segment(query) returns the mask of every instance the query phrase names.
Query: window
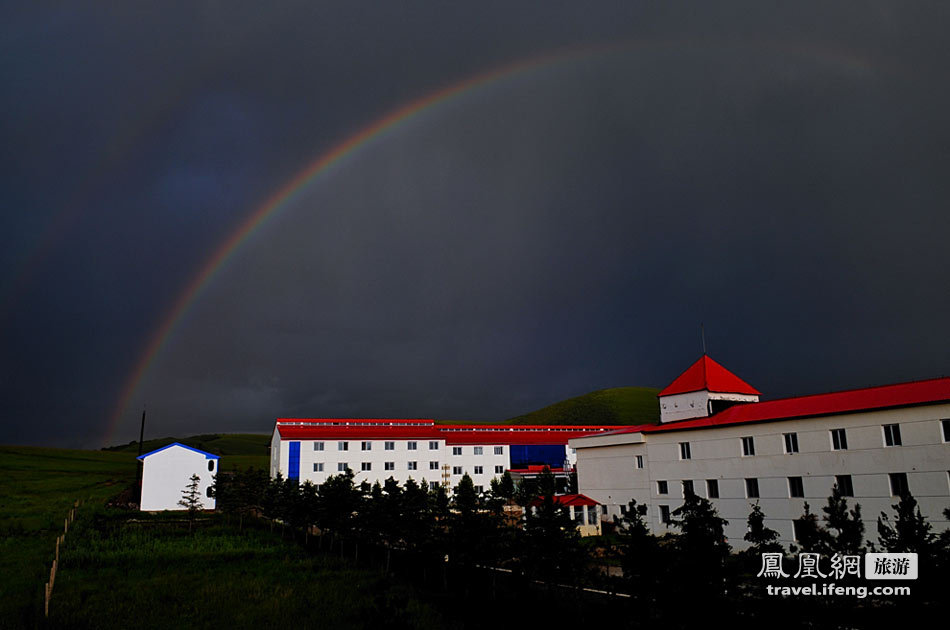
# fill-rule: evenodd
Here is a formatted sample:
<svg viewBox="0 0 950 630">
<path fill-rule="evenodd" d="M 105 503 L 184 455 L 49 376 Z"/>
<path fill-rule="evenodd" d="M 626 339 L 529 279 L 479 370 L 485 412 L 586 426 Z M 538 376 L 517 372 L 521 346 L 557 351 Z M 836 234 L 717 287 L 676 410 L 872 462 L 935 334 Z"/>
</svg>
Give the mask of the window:
<svg viewBox="0 0 950 630">
<path fill-rule="evenodd" d="M 347 451 L 348 449 L 348 442 L 342 441 L 338 443 L 338 450 L 341 451 Z"/>
<path fill-rule="evenodd" d="M 719 498 L 719 487 L 718 480 L 714 479 L 706 480 L 707 490 L 707 494 L 709 498 Z"/>
<path fill-rule="evenodd" d="M 575 523 L 579 526 L 584 525 L 584 511 L 583 507 L 579 506 L 573 507 Z"/>
<path fill-rule="evenodd" d="M 392 441 L 385 441 L 384 444 L 384 450 L 390 451 L 394 450 L 394 442 Z"/>
<path fill-rule="evenodd" d="M 370 471 L 372 466 L 371 462 L 362 462 L 361 465 L 361 471 Z"/>
<path fill-rule="evenodd" d="M 802 519 L 794 519 L 793 522 L 793 537 L 795 541 L 800 541 L 802 533 L 808 528 L 808 524 Z"/>
<path fill-rule="evenodd" d="M 668 486 L 667 481 L 663 480 L 659 480 L 657 483 L 657 493 L 663 495 L 668 494 Z"/>
<path fill-rule="evenodd" d="M 206 490 L 206 496 L 209 498 L 213 498 L 213 490 L 212 486 L 208 486 Z"/>
<path fill-rule="evenodd" d="M 683 493 L 684 498 L 689 495 L 694 494 L 694 488 L 692 480 L 684 480 L 682 483 Z"/>
<path fill-rule="evenodd" d="M 364 451 L 370 451 L 372 448 L 372 442 L 368 441 L 365 441 L 361 442 L 361 450 Z"/>
<path fill-rule="evenodd" d="M 950 442 L 950 418 L 941 420 L 943 439 L 944 442 Z"/>
<path fill-rule="evenodd" d="M 338 472 L 345 472 L 348 468 L 348 466 L 346 462 L 339 462 L 338 465 Z"/>
<path fill-rule="evenodd" d="M 439 468 L 439 462 L 437 461 L 430 461 L 429 464 L 429 469 L 432 470 L 438 470 Z"/>
<path fill-rule="evenodd" d="M 890 473 L 889 477 L 891 492 L 893 496 L 901 497 L 909 493 L 909 488 L 906 473 Z"/>
<path fill-rule="evenodd" d="M 848 449 L 845 429 L 833 429 L 831 432 L 832 446 L 833 450 L 844 450 Z"/>
<path fill-rule="evenodd" d="M 494 455 L 503 455 L 504 453 L 504 447 L 502 446 L 495 446 L 494 449 Z"/>
<path fill-rule="evenodd" d="M 407 450 L 411 450 L 412 451 L 417 450 L 417 442 L 413 441 L 409 441 L 408 443 L 407 441 Z"/>
<path fill-rule="evenodd" d="M 745 478 L 746 492 L 747 498 L 759 498 L 759 489 L 758 482 L 757 478 Z"/>
<path fill-rule="evenodd" d="M 474 466 L 474 474 L 479 475 L 483 474 L 483 467 L 481 466 Z"/>
<path fill-rule="evenodd" d="M 789 492 L 789 496 L 793 498 L 804 498 L 804 492 L 802 476 L 788 477 Z"/>
<path fill-rule="evenodd" d="M 835 481 L 842 496 L 849 497 L 853 497 L 854 493 L 851 475 L 839 475 L 835 477 Z"/>
<path fill-rule="evenodd" d="M 417 470 L 417 461 L 409 461 L 407 464 L 407 469 L 410 470 Z"/>
<path fill-rule="evenodd" d="M 433 491 L 437 489 L 438 487 L 438 483 L 436 482 L 429 482 L 429 489 Z"/>
<path fill-rule="evenodd" d="M 324 442 L 314 442 L 313 445 L 313 450 L 316 451 L 324 451 Z"/>
<path fill-rule="evenodd" d="M 429 450 L 438 450 L 440 444 L 436 441 L 429 441 Z"/>
<path fill-rule="evenodd" d="M 621 515 L 625 515 L 626 514 L 627 506 L 622 504 L 620 505 L 619 506 L 619 510 Z"/>
<path fill-rule="evenodd" d="M 208 460 L 208 470 L 210 471 L 214 471 L 214 460 Z"/>
<path fill-rule="evenodd" d="M 785 451 L 786 454 L 798 453 L 799 451 L 797 433 L 784 433 Z"/>
<path fill-rule="evenodd" d="M 455 475 L 462 475 L 463 473 L 463 468 L 460 466 L 453 466 L 452 470 L 452 474 Z"/>
<path fill-rule="evenodd" d="M 462 455 L 462 447 L 458 446 L 452 448 L 452 455 L 454 456 L 458 456 Z"/>
<path fill-rule="evenodd" d="M 644 466 L 643 461 L 643 456 L 641 455 L 637 455 L 636 458 L 636 468 L 641 470 Z"/>
<path fill-rule="evenodd" d="M 494 468 L 495 474 L 503 474 L 504 472 L 504 466 L 500 465 L 496 465 Z"/>
<path fill-rule="evenodd" d="M 668 505 L 660 505 L 659 507 L 660 515 L 660 519 L 661 523 L 668 524 L 671 522 L 670 513 L 670 509 Z"/>
<path fill-rule="evenodd" d="M 884 439 L 885 446 L 891 447 L 892 446 L 901 446 L 902 444 L 900 429 L 899 424 L 890 424 L 886 425 L 883 425 Z"/>
<path fill-rule="evenodd" d="M 323 472 L 324 470 L 324 464 L 322 463 L 314 463 L 313 466 L 313 472 Z"/>
<path fill-rule="evenodd" d="M 741 438 L 742 448 L 742 452 L 743 456 L 755 456 L 754 440 L 755 439 L 751 436 Z"/>
<path fill-rule="evenodd" d="M 484 492 L 484 487 L 481 485 L 476 485 L 475 484 L 474 489 L 476 493 L 481 494 Z"/>
<path fill-rule="evenodd" d="M 483 447 L 479 446 L 475 446 L 477 447 L 474 447 L 474 455 L 483 455 Z"/>
<path fill-rule="evenodd" d="M 691 459 L 691 453 L 690 446 L 689 442 L 679 442 L 680 452 L 680 459 L 685 460 Z"/>
<path fill-rule="evenodd" d="M 396 468 L 394 462 L 384 462 L 384 470 L 387 471 L 392 471 Z"/>
</svg>

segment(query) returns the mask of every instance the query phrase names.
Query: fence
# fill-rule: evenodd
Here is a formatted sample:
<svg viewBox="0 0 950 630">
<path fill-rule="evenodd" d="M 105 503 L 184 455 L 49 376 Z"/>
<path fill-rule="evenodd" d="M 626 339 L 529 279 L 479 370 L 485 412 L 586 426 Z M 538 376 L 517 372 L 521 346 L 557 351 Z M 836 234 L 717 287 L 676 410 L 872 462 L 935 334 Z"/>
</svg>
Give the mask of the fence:
<svg viewBox="0 0 950 630">
<path fill-rule="evenodd" d="M 64 545 L 70 524 L 75 521 L 77 510 L 83 502 L 77 498 L 64 519 L 64 532 L 56 537 L 55 548 L 54 558 L 50 570 L 49 580 L 44 586 L 44 616 L 49 618 L 49 606 L 53 588 L 54 586 L 59 564 L 60 549 Z"/>
</svg>

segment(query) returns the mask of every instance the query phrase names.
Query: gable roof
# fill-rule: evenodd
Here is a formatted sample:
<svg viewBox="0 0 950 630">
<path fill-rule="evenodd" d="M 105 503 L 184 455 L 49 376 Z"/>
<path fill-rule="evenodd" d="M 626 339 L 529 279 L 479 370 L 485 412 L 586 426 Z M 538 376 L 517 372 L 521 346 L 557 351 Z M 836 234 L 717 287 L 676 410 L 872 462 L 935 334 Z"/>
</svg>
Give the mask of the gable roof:
<svg viewBox="0 0 950 630">
<path fill-rule="evenodd" d="M 176 446 L 204 455 L 206 459 L 220 459 L 218 455 L 206 452 L 177 442 L 172 443 L 160 448 L 144 454 L 137 457 L 138 460 L 143 460 L 152 455 Z"/>
<path fill-rule="evenodd" d="M 760 392 L 705 354 L 681 374 L 669 385 L 659 393 L 658 397 L 704 390 L 712 392 L 754 395 L 759 395 Z"/>
<path fill-rule="evenodd" d="M 849 390 L 753 403 L 743 403 L 732 406 L 712 416 L 651 426 L 642 429 L 643 433 L 661 432 L 780 420 L 795 419 L 945 402 L 950 401 L 950 376 L 928 380 Z"/>
</svg>

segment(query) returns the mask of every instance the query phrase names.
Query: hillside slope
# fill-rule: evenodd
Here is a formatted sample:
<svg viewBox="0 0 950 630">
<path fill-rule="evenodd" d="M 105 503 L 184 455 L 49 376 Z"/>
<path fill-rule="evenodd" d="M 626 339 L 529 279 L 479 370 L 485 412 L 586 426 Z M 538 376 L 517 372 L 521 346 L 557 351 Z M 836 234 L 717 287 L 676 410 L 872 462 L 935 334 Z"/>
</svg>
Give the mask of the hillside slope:
<svg viewBox="0 0 950 630">
<path fill-rule="evenodd" d="M 565 400 L 508 420 L 512 424 L 590 424 L 610 425 L 655 423 L 659 421 L 659 413 L 656 395 L 660 391 L 654 388 L 636 387 L 621 387 L 600 390 Z"/>
</svg>

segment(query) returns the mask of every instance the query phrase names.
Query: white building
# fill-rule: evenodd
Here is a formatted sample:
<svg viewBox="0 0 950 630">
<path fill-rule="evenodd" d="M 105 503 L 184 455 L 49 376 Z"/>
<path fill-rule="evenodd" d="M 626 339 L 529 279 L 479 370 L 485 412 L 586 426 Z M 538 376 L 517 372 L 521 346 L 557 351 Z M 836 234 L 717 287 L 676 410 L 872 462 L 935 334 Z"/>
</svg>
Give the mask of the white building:
<svg viewBox="0 0 950 630">
<path fill-rule="evenodd" d="M 566 445 L 572 437 L 614 430 L 615 426 L 466 425 L 437 424 L 432 420 L 376 419 L 278 419 L 272 436 L 270 474 L 320 485 L 329 477 L 351 469 L 355 475 L 355 483 L 383 481 L 392 476 L 400 484 L 411 478 L 418 482 L 425 480 L 431 488 L 441 483 L 451 488 L 458 484 L 464 474 L 468 474 L 478 490 L 487 490 L 492 479 L 511 469 L 526 469 L 530 466 L 547 465 L 552 468 L 566 468 L 574 465 L 575 455 Z"/>
<path fill-rule="evenodd" d="M 805 501 L 819 517 L 835 482 L 848 498 L 849 506 L 860 503 L 867 539 L 877 540 L 876 519 L 883 510 L 893 518 L 892 506 L 908 488 L 937 532 L 949 527 L 943 512 L 950 504 L 950 377 L 938 379 L 760 402 L 758 391 L 705 355 L 658 395 L 661 424 L 633 426 L 569 440 L 576 450 L 579 491 L 607 507 L 608 514 L 619 514 L 631 499 L 648 506 L 647 518 L 654 533 L 668 532 L 670 513 L 682 504 L 686 489 L 710 499 L 720 515 L 729 521 L 726 532 L 730 545 L 742 549 L 752 502 L 758 502 L 766 516 L 766 524 L 778 532 L 785 546 L 795 540 L 794 521 L 802 514 Z"/>
<path fill-rule="evenodd" d="M 200 479 L 198 487 L 203 509 L 215 509 L 215 499 L 210 496 L 219 461 L 218 456 L 176 442 L 138 457 L 143 463 L 143 473 L 140 509 L 144 511 L 179 510 L 183 509 L 178 503 L 183 497 L 183 492 L 190 483 L 191 477 L 197 473 Z"/>
</svg>

